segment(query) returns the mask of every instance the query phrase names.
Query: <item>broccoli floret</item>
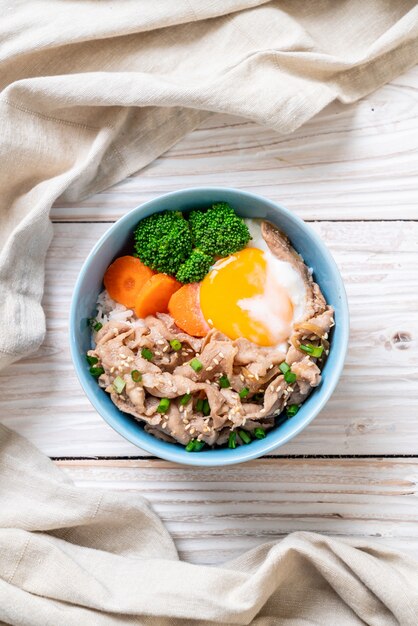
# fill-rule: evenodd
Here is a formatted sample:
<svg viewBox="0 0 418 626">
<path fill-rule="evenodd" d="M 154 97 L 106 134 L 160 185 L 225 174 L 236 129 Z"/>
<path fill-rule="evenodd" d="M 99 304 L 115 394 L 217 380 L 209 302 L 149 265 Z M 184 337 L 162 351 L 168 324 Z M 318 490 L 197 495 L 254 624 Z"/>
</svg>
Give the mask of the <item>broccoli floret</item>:
<svg viewBox="0 0 418 626">
<path fill-rule="evenodd" d="M 135 255 L 146 265 L 158 272 L 175 275 L 181 265 L 191 254 L 193 247 L 189 225 L 180 212 L 166 211 L 154 214 L 140 221 L 134 232 L 134 242 Z"/>
<path fill-rule="evenodd" d="M 196 248 L 180 267 L 176 275 L 177 280 L 183 283 L 189 283 L 200 282 L 205 277 L 213 263 L 213 257 L 197 249 Z"/>
<path fill-rule="evenodd" d="M 189 221 L 194 245 L 208 254 L 223 257 L 243 249 L 250 240 L 251 236 L 248 228 L 242 218 L 236 215 L 233 208 L 229 204 L 224 202 L 220 202 L 215 204 L 210 208 L 205 211 L 192 211 L 189 215 Z"/>
</svg>

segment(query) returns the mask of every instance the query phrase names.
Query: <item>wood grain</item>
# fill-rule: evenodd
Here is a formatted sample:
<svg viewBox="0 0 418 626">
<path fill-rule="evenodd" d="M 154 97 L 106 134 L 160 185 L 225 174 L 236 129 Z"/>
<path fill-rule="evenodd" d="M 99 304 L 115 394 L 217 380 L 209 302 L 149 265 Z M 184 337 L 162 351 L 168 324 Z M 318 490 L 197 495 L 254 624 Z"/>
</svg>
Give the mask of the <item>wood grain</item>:
<svg viewBox="0 0 418 626">
<path fill-rule="evenodd" d="M 417 347 L 418 325 L 418 223 L 394 223 L 322 222 L 313 226 L 332 251 L 341 269 L 348 293 L 351 312 L 351 330 L 350 349 L 343 377 L 332 399 L 311 425 L 290 443 L 277 450 L 277 454 L 418 454 L 418 352 Z M 37 354 L 14 365 L 0 375 L 2 393 L 1 418 L 5 424 L 25 435 L 46 453 L 56 457 L 142 455 L 141 451 L 123 439 L 105 424 L 88 402 L 75 376 L 68 349 L 68 314 L 73 285 L 82 262 L 90 249 L 109 225 L 87 224 L 55 224 L 55 237 L 48 256 L 44 305 L 47 317 L 48 333 L 45 343 Z"/>
<path fill-rule="evenodd" d="M 197 186 L 231 186 L 258 193 L 281 202 L 304 218 L 312 220 L 367 219 L 418 219 L 418 175 L 418 66 L 358 103 L 347 105 L 335 102 L 293 134 L 284 136 L 240 118 L 214 115 L 170 150 L 139 173 L 130 177 L 113 187 L 76 204 L 59 201 L 52 212 L 54 220 L 114 220 L 136 206 L 163 193 L 182 188 Z"/>
<path fill-rule="evenodd" d="M 349 536 L 355 539 L 372 539 L 383 545 L 401 549 L 418 557 L 418 502 L 417 495 L 418 459 L 365 460 L 285 459 L 268 459 L 226 468 L 188 468 L 160 461 L 96 461 L 93 465 L 85 461 L 67 461 L 57 463 L 76 483 L 86 488 L 130 491 L 133 499 L 138 495 L 146 497 L 173 537 L 182 558 L 197 563 L 220 563 L 236 557 L 244 551 L 267 541 L 277 541 L 293 531 L 308 530 L 342 538 Z"/>
</svg>

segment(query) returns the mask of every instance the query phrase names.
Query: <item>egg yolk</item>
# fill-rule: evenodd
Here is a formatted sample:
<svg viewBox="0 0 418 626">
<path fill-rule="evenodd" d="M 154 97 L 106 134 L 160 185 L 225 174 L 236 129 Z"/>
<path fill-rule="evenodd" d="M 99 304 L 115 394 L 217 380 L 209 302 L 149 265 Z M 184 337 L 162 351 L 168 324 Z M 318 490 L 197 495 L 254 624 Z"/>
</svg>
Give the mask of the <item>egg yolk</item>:
<svg viewBox="0 0 418 626">
<path fill-rule="evenodd" d="M 200 294 L 200 305 L 204 316 L 209 325 L 218 329 L 231 339 L 243 337 L 261 346 L 272 346 L 288 338 L 293 315 L 293 306 L 286 291 L 268 272 L 268 265 L 263 251 L 256 248 L 246 248 L 217 262 L 201 283 Z"/>
</svg>

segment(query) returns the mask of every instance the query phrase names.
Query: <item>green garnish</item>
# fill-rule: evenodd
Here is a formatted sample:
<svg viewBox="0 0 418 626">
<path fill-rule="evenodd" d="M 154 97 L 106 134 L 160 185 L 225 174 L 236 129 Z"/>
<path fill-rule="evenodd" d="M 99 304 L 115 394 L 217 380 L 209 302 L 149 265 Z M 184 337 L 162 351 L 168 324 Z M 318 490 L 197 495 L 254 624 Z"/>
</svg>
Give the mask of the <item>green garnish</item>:
<svg viewBox="0 0 418 626">
<path fill-rule="evenodd" d="M 317 358 L 321 357 L 324 349 L 322 345 L 318 346 L 315 346 L 311 344 L 300 344 L 299 349 L 307 353 L 311 356 L 315 358 Z"/>
<path fill-rule="evenodd" d="M 249 444 L 251 441 L 251 437 L 248 432 L 247 432 L 243 430 L 239 430 L 238 433 L 240 437 L 244 444 Z"/>
<path fill-rule="evenodd" d="M 91 356 L 87 355 L 86 354 L 86 359 L 89 365 L 92 366 L 98 363 L 99 359 L 96 357 Z"/>
<path fill-rule="evenodd" d="M 289 370 L 284 375 L 284 379 L 287 383 L 291 384 L 295 382 L 297 379 L 297 378 L 296 374 Z"/>
<path fill-rule="evenodd" d="M 279 366 L 280 371 L 284 374 L 285 374 L 290 370 L 290 366 L 285 362 L 282 362 Z"/>
<path fill-rule="evenodd" d="M 158 407 L 157 408 L 157 412 L 162 413 L 166 413 L 170 405 L 170 400 L 167 398 L 162 398 L 159 403 Z"/>
<path fill-rule="evenodd" d="M 204 416 L 209 416 L 211 411 L 209 403 L 207 399 L 206 398 L 203 402 L 203 404 L 202 411 Z"/>
<path fill-rule="evenodd" d="M 180 401 L 180 405 L 183 406 L 185 406 L 190 400 L 192 396 L 192 394 L 191 393 L 188 393 L 184 394 Z"/>
<path fill-rule="evenodd" d="M 264 429 L 259 427 L 254 429 L 254 436 L 258 439 L 262 439 L 266 437 L 266 433 Z"/>
<path fill-rule="evenodd" d="M 104 373 L 105 370 L 101 367 L 90 367 L 89 370 L 90 374 L 94 377 L 97 378 Z"/>
<path fill-rule="evenodd" d="M 92 329 L 97 332 L 103 327 L 102 323 L 98 322 L 95 318 L 90 318 L 88 321 L 89 324 Z"/>
<path fill-rule="evenodd" d="M 226 375 L 222 375 L 219 379 L 219 382 L 220 388 L 229 388 L 230 386 L 230 382 L 227 376 Z"/>
<path fill-rule="evenodd" d="M 175 339 L 174 339 L 170 341 L 170 344 L 173 350 L 178 351 L 182 348 L 182 344 L 179 340 Z"/>
<path fill-rule="evenodd" d="M 294 404 L 287 406 L 286 411 L 287 417 L 293 417 L 297 413 L 299 409 L 299 405 L 295 404 Z"/>
<path fill-rule="evenodd" d="M 142 380 L 142 374 L 137 370 L 133 370 L 131 373 L 131 377 L 134 382 L 141 382 Z"/>
<path fill-rule="evenodd" d="M 196 407 L 196 411 L 201 412 L 203 411 L 203 407 L 204 401 L 203 399 L 198 399 L 196 402 L 195 409 Z"/>
<path fill-rule="evenodd" d="M 232 449 L 235 449 L 236 447 L 236 432 L 234 431 L 232 431 L 229 436 L 228 441 L 228 447 Z"/>
<path fill-rule="evenodd" d="M 201 371 L 203 368 L 203 364 L 197 358 L 193 358 L 190 362 L 189 364 L 192 369 L 197 373 Z"/>
<path fill-rule="evenodd" d="M 116 393 L 120 394 L 124 390 L 126 383 L 120 376 L 118 376 L 114 379 L 113 384 L 113 386 L 116 392 Z"/>
<path fill-rule="evenodd" d="M 188 452 L 198 452 L 204 447 L 205 443 L 206 442 L 200 441 L 197 439 L 193 439 L 189 441 L 190 442 L 186 445 L 185 450 Z"/>
<path fill-rule="evenodd" d="M 247 397 L 249 393 L 249 389 L 248 387 L 244 387 L 244 388 L 240 390 L 239 395 L 240 398 L 243 399 Z"/>
<path fill-rule="evenodd" d="M 153 353 L 150 349 L 146 348 L 142 348 L 141 352 L 141 356 L 145 359 L 149 361 L 151 361 L 153 357 Z"/>
</svg>

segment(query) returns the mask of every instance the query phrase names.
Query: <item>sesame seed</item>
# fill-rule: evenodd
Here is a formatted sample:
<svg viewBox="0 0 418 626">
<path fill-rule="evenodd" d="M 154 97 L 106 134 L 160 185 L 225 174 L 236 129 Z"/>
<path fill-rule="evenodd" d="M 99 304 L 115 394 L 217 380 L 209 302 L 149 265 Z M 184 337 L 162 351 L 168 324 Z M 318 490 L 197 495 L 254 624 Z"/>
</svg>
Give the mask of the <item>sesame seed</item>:
<svg viewBox="0 0 418 626">
<path fill-rule="evenodd" d="M 191 428 L 191 424 L 187 424 L 185 427 L 186 432 L 187 431 Z"/>
<path fill-rule="evenodd" d="M 213 322 L 211 318 L 208 318 L 207 322 L 209 323 L 207 324 L 213 325 Z"/>
<path fill-rule="evenodd" d="M 245 381 L 245 377 L 241 374 L 239 376 L 240 380 L 244 382 Z"/>
<path fill-rule="evenodd" d="M 165 346 L 162 351 L 163 353 L 168 352 L 166 351 L 170 348 L 167 346 Z"/>
<path fill-rule="evenodd" d="M 207 426 L 205 426 L 203 430 L 205 432 L 209 432 L 210 430 L 211 429 Z"/>
<path fill-rule="evenodd" d="M 324 339 L 327 339 L 328 337 L 328 332 L 326 332 L 323 336 Z"/>
<path fill-rule="evenodd" d="M 189 394 L 190 393 L 190 389 L 189 386 L 186 390 L 186 393 Z"/>
<path fill-rule="evenodd" d="M 155 351 L 155 355 L 160 356 L 163 354 L 159 351 Z"/>
<path fill-rule="evenodd" d="M 110 371 L 111 375 L 115 370 L 115 367 L 111 367 Z"/>
<path fill-rule="evenodd" d="M 191 427 L 193 428 L 190 428 L 190 434 L 194 434 L 196 432 L 195 428 Z"/>
<path fill-rule="evenodd" d="M 164 345 L 165 343 L 165 341 L 160 339 L 161 340 L 158 340 L 155 342 L 159 345 Z"/>
<path fill-rule="evenodd" d="M 257 382 L 259 380 L 259 376 L 256 372 L 254 375 L 254 376 Z"/>
<path fill-rule="evenodd" d="M 268 369 L 270 370 L 271 369 L 274 367 L 274 364 L 271 364 Z"/>
<path fill-rule="evenodd" d="M 329 355 L 329 350 L 326 350 L 325 353 L 327 355 Z"/>
<path fill-rule="evenodd" d="M 213 366 L 210 366 L 205 369 L 208 371 L 212 371 L 213 370 Z"/>
<path fill-rule="evenodd" d="M 180 413 L 184 411 L 184 406 L 180 405 L 179 408 Z"/>
<path fill-rule="evenodd" d="M 217 366 L 219 364 L 219 360 L 215 358 L 214 357 L 213 361 Z"/>
<path fill-rule="evenodd" d="M 167 424 L 167 422 L 163 422 L 161 425 L 161 428 L 164 429 L 166 428 Z"/>
<path fill-rule="evenodd" d="M 120 352 L 118 356 L 120 359 L 124 359 L 125 358 L 125 354 L 121 353 Z"/>
<path fill-rule="evenodd" d="M 189 420 L 188 419 L 184 417 L 182 420 L 183 423 L 185 424 L 189 424 Z"/>
<path fill-rule="evenodd" d="M 225 358 L 223 353 L 221 352 L 219 352 L 219 357 L 221 358 Z"/>
<path fill-rule="evenodd" d="M 206 379 L 205 383 L 206 382 L 208 384 L 212 383 L 211 382 L 210 379 Z"/>
</svg>

